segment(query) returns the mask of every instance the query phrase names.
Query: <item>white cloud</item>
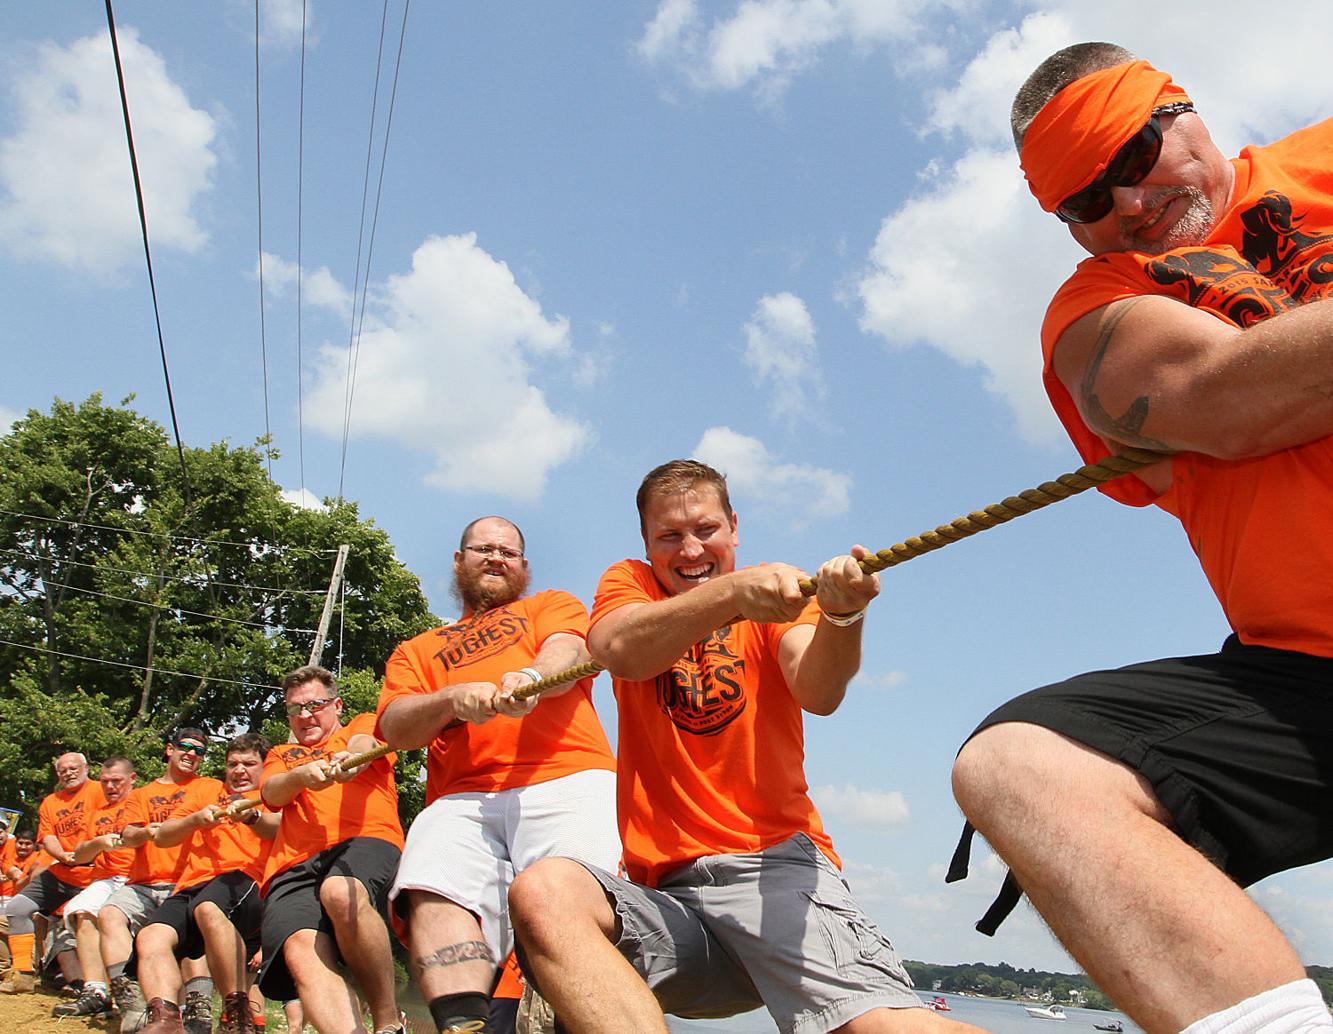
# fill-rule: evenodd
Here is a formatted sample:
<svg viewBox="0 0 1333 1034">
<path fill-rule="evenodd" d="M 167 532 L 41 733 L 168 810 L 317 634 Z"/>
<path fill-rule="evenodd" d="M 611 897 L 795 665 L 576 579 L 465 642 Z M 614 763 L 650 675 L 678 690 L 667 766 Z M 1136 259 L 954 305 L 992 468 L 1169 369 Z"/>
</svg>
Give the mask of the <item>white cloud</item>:
<svg viewBox="0 0 1333 1034">
<path fill-rule="evenodd" d="M 908 676 L 906 672 L 899 670 L 892 670 L 877 674 L 872 674 L 862 671 L 854 679 L 855 685 L 884 690 L 893 690 L 906 681 Z"/>
<path fill-rule="evenodd" d="M 705 431 L 692 454 L 725 474 L 732 489 L 743 497 L 760 502 L 767 500 L 780 504 L 785 512 L 794 513 L 805 519 L 838 516 L 847 512 L 852 479 L 850 475 L 807 465 L 778 462 L 758 439 L 743 435 L 726 427 L 714 427 Z"/>
<path fill-rule="evenodd" d="M 414 253 L 410 273 L 389 278 L 361 337 L 351 428 L 354 436 L 376 435 L 431 454 L 435 462 L 426 482 L 450 491 L 491 493 L 522 501 L 540 497 L 550 470 L 573 457 L 590 440 L 591 431 L 575 419 L 555 413 L 534 381 L 534 362 L 549 361 L 577 368 L 578 358 L 570 347 L 567 319 L 544 317 L 540 305 L 518 287 L 508 266 L 477 246 L 475 234 L 428 238 Z M 327 344 L 321 349 L 309 408 L 317 427 L 333 436 L 341 437 L 347 349 Z"/>
<path fill-rule="evenodd" d="M 812 787 L 809 793 L 822 814 L 850 825 L 878 829 L 887 829 L 904 824 L 910 817 L 906 799 L 900 791 L 887 791 L 846 785 L 841 787 L 822 785 Z"/>
<path fill-rule="evenodd" d="M 142 260 L 140 231 L 111 47 L 104 33 L 74 41 L 66 47 L 47 42 L 22 55 L 6 54 L 15 125 L 13 134 L 0 141 L 0 240 L 25 258 L 40 257 L 84 271 L 106 275 L 125 263 Z M 121 27 L 118 31 L 151 243 L 156 249 L 198 250 L 208 239 L 192 212 L 201 194 L 209 189 L 217 158 L 213 149 L 217 128 L 211 115 L 192 107 L 183 90 L 172 80 L 161 57 L 141 41 L 135 28 Z"/>
<path fill-rule="evenodd" d="M 284 46 L 301 44 L 303 16 L 306 24 L 307 45 L 310 44 L 313 33 L 313 22 L 314 4 L 296 0 L 265 0 L 260 6 L 260 25 L 261 39 L 264 44 Z M 246 5 L 252 15 L 253 7 Z"/>
<path fill-rule="evenodd" d="M 757 383 L 770 389 L 770 406 L 775 415 L 789 419 L 807 416 L 811 403 L 823 400 L 826 392 L 820 368 L 813 321 L 803 301 L 790 292 L 761 297 L 751 318 L 743 327 L 745 339 L 744 361 L 755 372 Z"/>
<path fill-rule="evenodd" d="M 1042 4 L 1018 26 L 994 34 L 958 74 L 953 87 L 933 94 L 924 126 L 937 135 L 942 148 L 922 171 L 921 187 L 884 219 L 859 285 L 862 328 L 893 348 L 926 343 L 962 364 L 983 370 L 986 387 L 1003 397 L 1014 413 L 1020 432 L 1031 441 L 1056 443 L 1064 440 L 1040 384 L 1039 330 L 1047 302 L 1084 254 L 1055 220 L 1038 209 L 1021 177 L 1008 128 L 1008 107 L 1020 83 L 1043 58 L 1061 47 L 1080 40 L 1111 39 L 1143 55 L 1187 87 L 1223 151 L 1232 154 L 1253 138 L 1271 139 L 1323 116 L 1333 107 L 1333 78 L 1307 77 L 1300 90 L 1291 90 L 1289 40 L 1281 34 L 1254 34 L 1241 49 L 1234 46 L 1234 25 L 1250 16 L 1251 8 L 1235 0 L 1217 2 L 1205 24 L 1194 9 L 1139 0 L 1096 6 L 1068 1 Z M 1333 47 L 1333 28 L 1324 5 L 1311 0 L 1282 9 L 1285 21 L 1302 26 L 1302 52 L 1323 53 Z"/>
<path fill-rule="evenodd" d="M 843 874 L 857 902 L 864 907 L 871 904 L 900 901 L 902 893 L 903 880 L 896 870 L 883 866 L 855 861 L 843 855 Z"/>
<path fill-rule="evenodd" d="M 352 310 L 352 293 L 336 279 L 326 265 L 313 271 L 306 269 L 300 288 L 303 304 L 324 308 L 343 318 L 350 317 Z M 290 296 L 294 299 L 297 288 L 298 266 L 272 253 L 265 252 L 263 258 L 263 271 L 265 294 L 270 301 Z M 260 271 L 256 262 L 255 275 Z"/>
<path fill-rule="evenodd" d="M 323 501 L 308 489 L 303 487 L 296 490 L 282 490 L 279 495 L 283 500 L 300 509 L 324 512 L 327 508 Z"/>
<path fill-rule="evenodd" d="M 12 425 L 22 418 L 24 414 L 0 404 L 0 436 L 8 433 L 12 429 Z"/>
<path fill-rule="evenodd" d="M 825 48 L 840 41 L 863 46 L 912 41 L 914 46 L 901 48 L 907 65 L 938 64 L 941 50 L 922 35 L 923 21 L 933 12 L 967 6 L 966 0 L 909 3 L 905 0 L 743 0 L 729 17 L 716 19 L 708 26 L 694 0 L 662 0 L 636 45 L 640 55 L 652 63 L 675 65 L 696 88 L 734 89 L 754 85 L 769 99 L 781 93 L 793 77 L 814 65 Z"/>
</svg>

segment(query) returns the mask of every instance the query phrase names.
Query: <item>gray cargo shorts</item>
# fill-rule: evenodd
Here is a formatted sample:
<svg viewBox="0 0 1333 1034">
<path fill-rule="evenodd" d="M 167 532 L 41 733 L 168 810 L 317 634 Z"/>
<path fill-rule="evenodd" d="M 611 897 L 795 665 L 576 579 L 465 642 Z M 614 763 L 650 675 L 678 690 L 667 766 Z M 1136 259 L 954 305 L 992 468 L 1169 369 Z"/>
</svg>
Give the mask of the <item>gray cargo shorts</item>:
<svg viewBox="0 0 1333 1034">
<path fill-rule="evenodd" d="M 708 856 L 673 872 L 654 890 L 582 863 L 602 886 L 621 924 L 617 948 L 649 985 L 664 1012 L 686 1018 L 726 1017 L 765 1005 L 782 1034 L 824 1034 L 875 1008 L 917 1008 L 922 1006 L 892 944 L 855 902 L 838 869 L 805 834 L 798 834 L 757 854 Z"/>
</svg>

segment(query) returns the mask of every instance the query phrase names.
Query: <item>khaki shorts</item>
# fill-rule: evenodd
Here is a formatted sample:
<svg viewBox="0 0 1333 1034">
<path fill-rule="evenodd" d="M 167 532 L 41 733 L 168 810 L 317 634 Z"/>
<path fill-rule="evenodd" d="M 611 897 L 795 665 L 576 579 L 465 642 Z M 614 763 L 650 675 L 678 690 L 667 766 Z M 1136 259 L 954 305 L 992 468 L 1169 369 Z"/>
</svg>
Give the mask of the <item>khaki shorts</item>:
<svg viewBox="0 0 1333 1034">
<path fill-rule="evenodd" d="M 665 1012 L 687 1018 L 721 1017 L 765 1006 L 782 1034 L 819 1034 L 830 1031 L 875 1008 L 918 1008 L 923 1007 L 891 943 L 855 902 L 839 871 L 806 835 L 798 834 L 757 854 L 711 856 L 697 860 L 670 874 L 655 891 L 584 864 L 601 884 L 619 920 L 621 931 L 616 947 L 647 982 Z"/>
<path fill-rule="evenodd" d="M 115 907 L 127 917 L 131 933 L 137 933 L 161 904 L 170 896 L 173 890 L 173 885 L 169 883 L 156 885 L 136 884 L 128 884 L 117 889 L 106 902 L 106 907 Z"/>
</svg>

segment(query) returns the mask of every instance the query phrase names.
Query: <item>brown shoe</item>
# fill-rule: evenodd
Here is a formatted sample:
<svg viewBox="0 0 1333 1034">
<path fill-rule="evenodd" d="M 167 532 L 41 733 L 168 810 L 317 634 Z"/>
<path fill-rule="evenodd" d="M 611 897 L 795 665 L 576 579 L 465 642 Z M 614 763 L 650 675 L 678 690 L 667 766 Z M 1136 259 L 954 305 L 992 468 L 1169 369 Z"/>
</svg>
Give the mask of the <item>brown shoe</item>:
<svg viewBox="0 0 1333 1034">
<path fill-rule="evenodd" d="M 140 1034 L 185 1034 L 185 1028 L 181 1016 L 180 1006 L 161 998 L 154 998 L 147 1003 L 147 1024 L 140 1029 Z"/>
<path fill-rule="evenodd" d="M 34 991 L 36 982 L 33 973 L 14 970 L 10 970 L 4 980 L 0 982 L 0 994 L 10 994 L 29 993 Z"/>
<path fill-rule="evenodd" d="M 222 1008 L 217 1030 L 219 1034 L 256 1034 L 257 1030 L 251 1011 L 248 995 L 244 992 L 235 992 L 224 995 Z"/>
</svg>

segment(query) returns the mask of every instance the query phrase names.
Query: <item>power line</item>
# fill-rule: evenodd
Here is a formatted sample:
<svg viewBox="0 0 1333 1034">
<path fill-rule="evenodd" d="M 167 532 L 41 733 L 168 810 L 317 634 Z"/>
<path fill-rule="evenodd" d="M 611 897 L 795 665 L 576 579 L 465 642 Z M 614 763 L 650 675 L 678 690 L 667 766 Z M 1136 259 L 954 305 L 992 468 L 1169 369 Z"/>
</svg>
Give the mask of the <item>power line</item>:
<svg viewBox="0 0 1333 1034">
<path fill-rule="evenodd" d="M 70 584 L 58 583 L 49 583 L 50 588 L 64 589 L 88 595 L 144 606 L 153 609 L 219 621 L 266 629 L 274 626 L 270 623 L 258 622 L 195 611 L 175 606 L 154 604 L 148 601 L 84 588 Z M 316 629 L 294 628 L 283 626 L 285 632 L 314 634 Z"/>
<path fill-rule="evenodd" d="M 55 557 L 48 554 L 34 553 L 21 550 L 0 548 L 0 554 L 7 554 L 36 560 L 45 559 L 52 560 L 59 564 L 111 572 L 139 577 L 193 583 L 198 579 L 206 577 L 203 572 L 192 575 L 170 575 L 154 572 L 144 572 L 103 563 L 97 564 Z M 325 590 L 283 588 L 242 583 L 237 583 L 208 579 L 213 586 L 219 587 L 245 589 L 255 591 L 309 595 L 321 595 Z"/>
<path fill-rule="evenodd" d="M 303 490 L 306 486 L 304 468 L 303 407 L 303 358 L 302 354 L 303 336 L 302 298 L 303 290 L 303 180 L 305 67 L 307 24 L 307 0 L 302 0 L 302 24 L 298 124 L 298 169 L 297 268 L 297 294 L 298 422 L 298 450 L 300 486 Z"/>
<path fill-rule="evenodd" d="M 313 555 L 331 555 L 337 553 L 337 549 L 319 549 L 292 545 L 261 542 L 244 542 L 201 538 L 111 526 L 89 522 L 55 518 L 0 508 L 0 513 L 32 520 L 78 527 L 91 528 L 152 538 L 249 549 L 273 549 L 277 551 Z"/>
<path fill-rule="evenodd" d="M 353 347 L 356 340 L 356 324 L 357 295 L 360 288 L 363 250 L 366 221 L 366 214 L 376 118 L 378 114 L 378 91 L 383 58 L 383 49 L 388 10 L 388 0 L 383 0 L 381 22 L 373 87 L 366 157 L 363 175 L 363 191 L 358 226 L 358 238 L 349 330 L 347 368 L 345 376 L 344 411 L 341 450 L 339 498 L 342 497 L 342 471 L 345 467 L 349 430 Z"/>
<path fill-rule="evenodd" d="M 259 310 L 260 319 L 262 380 L 265 432 L 268 443 L 266 450 L 269 479 L 272 480 L 272 440 L 268 383 L 266 333 L 264 266 L 261 139 L 260 50 L 260 23 L 259 0 L 255 0 L 254 7 L 255 31 L 255 135 L 258 248 Z"/>
<path fill-rule="evenodd" d="M 281 687 L 257 682 L 232 679 L 219 676 L 175 671 L 157 667 L 150 668 L 146 666 L 54 650 L 44 647 L 20 643 L 0 638 L 0 644 L 53 656 L 142 671 L 151 671 L 155 674 L 169 675 L 237 685 L 246 687 L 281 691 Z"/>
<path fill-rule="evenodd" d="M 147 269 L 168 403 L 183 481 L 184 490 L 187 500 L 192 495 L 172 390 L 151 257 L 142 188 L 133 136 L 122 65 L 118 45 L 111 0 L 104 0 L 122 109 Z"/>
<path fill-rule="evenodd" d="M 405 0 L 393 80 L 387 115 L 370 237 L 367 248 L 366 270 L 361 286 L 360 318 L 357 322 L 356 339 L 347 394 L 342 455 L 340 463 L 339 487 L 338 498 L 342 499 L 348 438 L 359 355 L 361 332 L 364 322 L 366 300 L 385 171 L 387 163 L 387 153 L 393 118 L 407 23 L 411 0 Z"/>
</svg>

